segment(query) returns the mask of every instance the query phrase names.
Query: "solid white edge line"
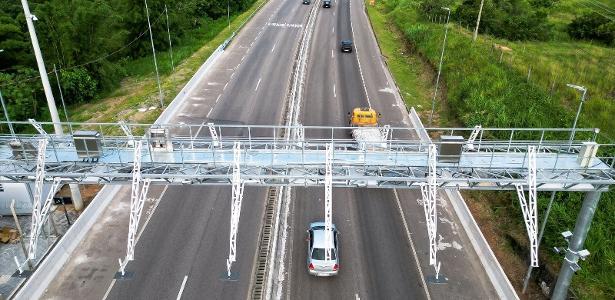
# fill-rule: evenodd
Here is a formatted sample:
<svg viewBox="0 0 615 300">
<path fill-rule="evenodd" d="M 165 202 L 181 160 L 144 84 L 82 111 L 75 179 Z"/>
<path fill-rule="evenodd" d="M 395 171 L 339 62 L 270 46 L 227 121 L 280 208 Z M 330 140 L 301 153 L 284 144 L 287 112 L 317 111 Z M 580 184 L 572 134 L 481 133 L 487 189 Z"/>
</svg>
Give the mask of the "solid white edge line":
<svg viewBox="0 0 615 300">
<path fill-rule="evenodd" d="M 354 28 L 352 25 L 352 3 L 350 0 L 349 2 L 350 25 L 355 48 L 354 49 L 356 58 L 358 63 L 361 79 L 366 97 L 366 99 L 370 108 L 372 107 L 366 85 L 364 77 L 362 70 L 361 63 L 357 46 L 356 37 L 355 38 Z"/>
<path fill-rule="evenodd" d="M 179 300 L 181 299 L 182 294 L 185 287 L 186 281 L 187 283 L 188 276 L 186 275 L 183 280 L 182 284 L 177 297 L 176 299 Z"/>
<path fill-rule="evenodd" d="M 221 97 L 222 95 L 223 94 L 219 94 L 218 97 L 217 97 L 215 102 L 217 103 Z"/>
<path fill-rule="evenodd" d="M 210 115 L 213 110 L 213 107 L 211 107 L 206 117 L 209 118 Z"/>
<path fill-rule="evenodd" d="M 136 238 L 135 244 L 135 248 L 139 240 L 141 235 L 149 222 L 151 218 L 154 214 L 160 201 L 165 194 L 168 188 L 168 185 L 165 185 L 165 187 L 158 198 L 151 211 L 151 213 L 147 218 Z M 116 279 L 113 279 L 110 285 L 104 295 L 102 299 L 102 300 L 106 300 L 116 281 Z"/>
<path fill-rule="evenodd" d="M 334 83 L 333 88 L 333 94 L 336 99 L 336 86 Z"/>
<path fill-rule="evenodd" d="M 422 285 L 425 291 L 428 300 L 432 300 L 431 299 L 427 286 L 416 251 L 406 219 L 402 209 L 400 201 L 396 189 L 393 189 L 393 191 L 398 209 L 401 216 L 402 220 L 412 252 L 421 279 Z"/>
<path fill-rule="evenodd" d="M 275 49 L 277 44 L 277 41 L 276 41 L 273 46 L 271 50 L 272 53 Z"/>
</svg>

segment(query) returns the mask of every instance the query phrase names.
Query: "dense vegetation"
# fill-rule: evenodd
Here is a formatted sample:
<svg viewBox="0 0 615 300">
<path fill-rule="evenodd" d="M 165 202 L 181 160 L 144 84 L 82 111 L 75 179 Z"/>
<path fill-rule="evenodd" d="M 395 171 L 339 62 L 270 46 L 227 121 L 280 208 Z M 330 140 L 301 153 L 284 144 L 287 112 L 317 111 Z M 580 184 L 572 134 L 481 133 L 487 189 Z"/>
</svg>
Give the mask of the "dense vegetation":
<svg viewBox="0 0 615 300">
<path fill-rule="evenodd" d="M 578 17 L 569 24 L 568 29 L 570 36 L 577 39 L 596 40 L 611 45 L 615 44 L 615 18 L 609 18 L 606 16 L 597 12 L 590 12 Z"/>
<path fill-rule="evenodd" d="M 132 0 L 30 0 L 30 11 L 39 19 L 34 22 L 42 52 L 54 91 L 58 92 L 53 71 L 53 64 L 57 67 L 63 95 L 67 105 L 87 102 L 114 89 L 125 76 L 135 74 L 133 62 L 152 54 L 151 50 L 144 2 Z M 10 117 L 14 120 L 24 120 L 28 118 L 48 119 L 45 101 L 22 7 L 20 1 L 0 0 L 0 49 L 5 50 L 0 53 L 0 90 L 8 104 Z M 167 2 L 170 34 L 173 45 L 194 39 L 193 34 L 205 35 L 204 31 L 224 29 L 217 22 L 211 27 L 213 20 L 226 19 L 228 1 L 196 0 Z M 166 51 L 169 47 L 164 1 L 149 0 L 148 3 L 156 51 Z M 233 0 L 228 3 L 231 15 L 244 10 L 255 0 Z M 169 57 L 158 58 L 169 61 Z M 150 61 L 148 68 L 153 67 Z"/>
<path fill-rule="evenodd" d="M 615 49 L 593 44 L 571 40 L 568 31 L 577 18 L 590 13 L 573 0 L 564 0 L 540 4 L 530 1 L 485 0 L 485 7 L 529 7 L 527 13 L 519 12 L 518 18 L 528 18 L 529 23 L 539 13 L 547 13 L 543 29 L 550 31 L 546 42 L 532 41 L 541 38 L 528 33 L 521 36 L 514 31 L 509 14 L 515 10 L 483 11 L 483 21 L 491 19 L 496 26 L 484 28 L 478 41 L 472 43 L 472 30 L 480 1 L 453 1 L 388 0 L 378 3 L 382 16 L 400 31 L 404 40 L 416 55 L 423 58 L 434 68 L 438 65 L 444 32 L 442 24 L 445 16 L 442 6 L 452 7 L 451 22 L 442 72 L 443 91 L 446 95 L 446 106 L 455 121 L 469 127 L 478 124 L 489 127 L 570 127 L 578 104 L 578 94 L 565 86 L 569 82 L 583 84 L 589 88 L 589 97 L 580 120 L 581 127 L 600 127 L 609 138 L 615 137 L 615 86 L 615 68 L 613 61 Z M 581 299 L 611 299 L 615 293 L 615 250 L 609 246 L 615 244 L 615 227 L 611 221 L 615 211 L 615 191 L 603 194 L 585 245 L 592 255 L 580 264 L 582 268 L 573 279 L 572 291 Z M 548 249 L 566 246 L 559 232 L 573 229 L 582 200 L 582 193 L 558 193 L 547 226 L 542 246 L 541 260 L 552 275 L 557 275 L 562 258 Z M 490 209 L 495 223 L 517 246 L 503 246 L 515 250 L 528 246 L 518 201 L 513 193 L 507 195 L 492 193 L 482 199 Z M 539 195 L 539 214 L 541 218 L 548 201 L 548 195 Z M 495 43 L 512 48 L 504 53 Z M 526 247 L 518 255 L 527 259 Z M 405 98 L 410 105 L 415 105 L 413 98 Z M 520 282 L 522 275 L 510 280 Z M 424 116 L 428 114 L 428 107 L 422 110 Z M 451 123 L 439 123 L 446 126 Z M 403 85 L 400 90 L 407 90 Z"/>
</svg>

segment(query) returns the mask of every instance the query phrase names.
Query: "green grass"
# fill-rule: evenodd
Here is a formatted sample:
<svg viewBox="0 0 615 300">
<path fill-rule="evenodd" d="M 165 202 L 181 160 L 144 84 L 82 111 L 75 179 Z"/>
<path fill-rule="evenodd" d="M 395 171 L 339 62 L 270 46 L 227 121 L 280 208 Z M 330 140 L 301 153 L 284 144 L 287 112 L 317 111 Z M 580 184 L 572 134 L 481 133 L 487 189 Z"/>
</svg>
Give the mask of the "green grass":
<svg viewBox="0 0 615 300">
<path fill-rule="evenodd" d="M 402 33 L 391 26 L 390 22 L 385 19 L 383 14 L 378 14 L 376 8 L 368 5 L 368 10 L 372 26 L 375 32 L 382 53 L 385 58 L 386 63 L 396 82 L 400 90 L 401 95 L 407 105 L 415 107 L 420 114 L 425 114 L 430 111 L 431 103 L 431 99 L 433 92 L 430 74 L 426 74 L 432 69 L 416 55 L 410 55 L 412 51 L 403 41 L 400 37 Z"/>
<path fill-rule="evenodd" d="M 127 72 L 127 76 L 122 82 L 120 87 L 97 100 L 81 105 L 69 107 L 69 116 L 72 122 L 114 122 L 120 120 L 126 120 L 133 123 L 151 123 L 155 121 L 162 111 L 159 106 L 158 88 L 154 71 L 152 55 L 136 59 L 125 62 L 123 67 Z M 157 52 L 157 58 L 164 101 L 166 107 L 202 64 L 213 52 L 223 42 L 249 18 L 266 0 L 258 0 L 251 7 L 241 14 L 232 16 L 230 28 L 225 18 L 208 22 L 199 29 L 189 33 L 173 48 L 175 71 L 171 67 L 169 52 Z M 138 108 L 156 107 L 156 109 L 145 112 L 139 112 Z"/>
<path fill-rule="evenodd" d="M 571 127 L 580 96 L 564 85 L 568 82 L 588 86 L 588 99 L 580 119 L 580 127 L 598 127 L 611 138 L 615 136 L 615 83 L 614 49 L 586 42 L 572 41 L 561 32 L 548 42 L 511 42 L 482 35 L 476 43 L 471 43 L 471 32 L 454 24 L 449 32 L 442 77 L 446 92 L 446 103 L 453 119 L 440 119 L 439 124 L 445 126 L 453 125 L 450 121 L 469 126 L 477 124 L 496 127 Z M 392 72 L 401 91 L 429 91 L 431 87 L 416 79 L 421 77 L 411 59 L 394 55 L 403 44 L 416 51 L 412 56 L 426 58 L 434 70 L 439 58 L 441 42 L 444 34 L 442 25 L 423 22 L 417 17 L 415 0 L 383 0 L 374 8 L 368 6 L 368 11 L 383 52 L 387 58 Z M 580 299 L 612 299 L 615 291 L 615 229 L 612 219 L 615 214 L 615 191 L 603 194 L 585 245 L 592 255 L 580 264 L 582 268 L 573 279 L 572 290 Z M 541 253 L 542 262 L 556 275 L 563 259 L 548 250 L 554 246 L 566 246 L 559 232 L 573 229 L 582 201 L 582 193 L 559 193 L 547 225 Z M 493 212 L 492 216 L 502 231 L 509 232 L 519 246 L 527 245 L 527 241 L 523 239 L 525 231 L 516 195 L 512 194 L 486 198 L 486 202 Z M 581 0 L 563 0 L 552 18 L 555 22 L 568 23 L 580 10 L 575 8 Z M 493 43 L 503 44 L 513 49 L 512 54 L 505 55 L 500 63 L 500 52 L 492 48 Z M 548 195 L 539 195 L 539 218 L 548 204 Z M 409 105 L 425 104 L 426 97 L 406 100 Z M 533 69 L 528 81 L 527 74 L 530 65 Z M 396 27 L 387 34 L 386 26 Z M 515 247 L 501 246 L 513 252 Z M 402 32 L 400 37 L 394 32 Z"/>
</svg>

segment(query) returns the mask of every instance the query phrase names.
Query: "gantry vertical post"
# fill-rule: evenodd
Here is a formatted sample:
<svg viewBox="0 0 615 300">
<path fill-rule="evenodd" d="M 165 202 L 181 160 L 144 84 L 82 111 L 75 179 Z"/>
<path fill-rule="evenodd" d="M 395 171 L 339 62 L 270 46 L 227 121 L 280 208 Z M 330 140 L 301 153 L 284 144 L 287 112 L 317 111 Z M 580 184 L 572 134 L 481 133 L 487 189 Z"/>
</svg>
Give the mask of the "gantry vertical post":
<svg viewBox="0 0 615 300">
<path fill-rule="evenodd" d="M 236 249 L 237 235 L 240 217 L 244 187 L 244 183 L 241 179 L 240 163 L 241 157 L 241 153 L 240 142 L 234 142 L 234 159 L 232 183 L 232 197 L 230 227 L 229 250 L 229 255 L 227 259 L 227 276 L 231 278 L 231 269 L 232 265 L 236 260 Z"/>
<path fill-rule="evenodd" d="M 326 155 L 325 178 L 325 260 L 327 261 L 331 260 L 331 248 L 328 246 L 333 244 L 332 219 L 332 176 L 333 156 L 333 152 L 334 148 L 333 143 L 326 145 Z"/>
<path fill-rule="evenodd" d="M 527 179 L 528 191 L 528 196 L 526 199 L 522 184 L 517 184 L 515 185 L 522 211 L 530 244 L 530 252 L 531 256 L 530 259 L 532 267 L 538 267 L 538 250 L 537 227 L 537 201 L 536 178 L 536 150 L 535 146 L 528 146 L 528 175 Z"/>
<path fill-rule="evenodd" d="M 427 185 L 421 185 L 421 189 L 423 200 L 423 206 L 426 219 L 426 224 L 428 232 L 429 246 L 429 264 L 433 266 L 436 272 L 435 279 L 439 280 L 440 263 L 437 262 L 437 243 L 436 239 L 437 233 L 437 195 L 436 168 L 437 150 L 435 144 L 430 144 L 428 148 L 428 170 Z"/>
<path fill-rule="evenodd" d="M 125 268 L 128 262 L 134 260 L 134 251 L 136 243 L 136 238 L 139 222 L 146 197 L 150 184 L 150 180 L 148 179 L 144 180 L 143 185 L 140 186 L 142 180 L 141 173 L 141 157 L 142 143 L 141 141 L 137 141 L 134 148 L 133 173 L 132 181 L 131 200 L 129 228 L 127 243 L 127 249 L 126 256 L 124 260 L 119 259 L 121 277 L 125 276 Z"/>
<path fill-rule="evenodd" d="M 561 300 L 566 299 L 571 280 L 573 275 L 578 268 L 578 260 L 580 257 L 579 253 L 583 248 L 584 243 L 601 196 L 601 192 L 595 191 L 587 192 L 580 211 L 577 218 L 573 234 L 569 241 L 564 260 L 560 270 L 556 285 L 552 293 L 551 298 L 553 300 Z"/>
</svg>

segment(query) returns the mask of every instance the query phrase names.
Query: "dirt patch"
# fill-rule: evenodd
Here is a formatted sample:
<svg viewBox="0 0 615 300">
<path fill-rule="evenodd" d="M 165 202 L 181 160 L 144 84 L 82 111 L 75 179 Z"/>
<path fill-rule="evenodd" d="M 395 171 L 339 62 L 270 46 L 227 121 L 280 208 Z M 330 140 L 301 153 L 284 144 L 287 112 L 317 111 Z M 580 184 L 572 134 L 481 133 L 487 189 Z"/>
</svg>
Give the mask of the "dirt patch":
<svg viewBox="0 0 615 300">
<path fill-rule="evenodd" d="M 511 219 L 516 216 L 504 217 L 495 213 L 494 210 L 497 210 L 496 203 L 481 193 L 463 193 L 463 197 L 473 216 L 480 228 L 484 236 L 514 288 L 521 299 L 549 299 L 543 295 L 541 289 L 534 280 L 530 280 L 526 294 L 522 294 L 523 281 L 526 274 L 528 265 L 527 238 L 516 226 Z"/>
<path fill-rule="evenodd" d="M 84 209 L 88 206 L 102 188 L 105 185 L 89 184 L 83 184 L 79 185 L 78 184 L 82 199 L 84 203 Z M 71 197 L 70 189 L 68 184 L 65 184 L 56 195 L 56 197 Z M 67 211 L 74 211 L 74 206 L 71 204 L 66 204 L 65 206 Z M 60 205 L 57 209 L 60 211 L 64 210 L 63 206 Z"/>
</svg>

